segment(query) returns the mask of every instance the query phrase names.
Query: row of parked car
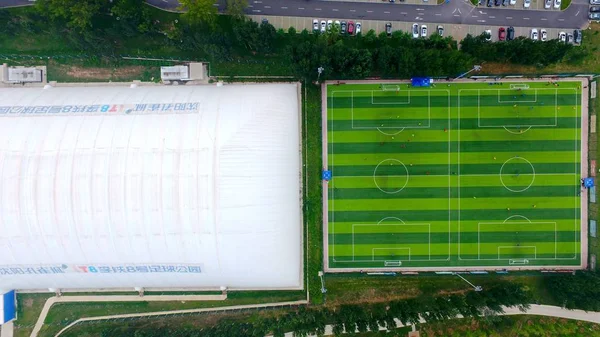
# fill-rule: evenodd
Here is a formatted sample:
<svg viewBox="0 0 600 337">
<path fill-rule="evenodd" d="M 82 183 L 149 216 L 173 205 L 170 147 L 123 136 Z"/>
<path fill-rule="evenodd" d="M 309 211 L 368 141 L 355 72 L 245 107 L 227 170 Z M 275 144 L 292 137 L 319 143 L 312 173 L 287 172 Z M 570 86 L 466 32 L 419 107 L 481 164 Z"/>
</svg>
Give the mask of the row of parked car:
<svg viewBox="0 0 600 337">
<path fill-rule="evenodd" d="M 319 25 L 319 19 L 313 19 L 313 31 L 320 31 L 322 32 L 331 31 L 333 26 L 337 27 L 338 31 L 343 34 L 347 34 L 351 35 L 361 33 L 362 25 L 360 21 L 355 23 L 352 21 L 345 21 L 321 20 Z"/>
<path fill-rule="evenodd" d="M 412 26 L 412 38 L 427 37 L 428 35 L 428 29 L 427 25 L 423 25 L 419 26 L 419 24 L 415 23 Z M 444 36 L 444 28 L 441 24 L 436 27 L 436 33 L 441 36 Z M 387 24 L 386 22 L 386 31 L 387 35 L 391 35 L 392 33 L 392 24 L 388 22 Z"/>
<path fill-rule="evenodd" d="M 592 5 L 589 9 L 589 13 L 588 15 L 590 20 L 600 20 L 600 5 L 600 0 L 590 0 L 590 5 Z"/>
<path fill-rule="evenodd" d="M 517 0 L 487 0 L 487 7 L 499 6 L 516 5 Z M 560 0 L 544 0 L 544 8 L 549 9 L 551 8 L 560 9 L 562 1 Z M 531 0 L 523 0 L 523 7 L 528 9 L 531 5 Z M 479 5 L 483 5 L 486 0 L 479 0 Z"/>
<path fill-rule="evenodd" d="M 577 29 L 571 33 L 559 32 L 558 37 L 557 37 L 561 42 L 570 43 L 575 43 L 580 44 L 582 39 L 582 31 Z M 500 27 L 498 31 L 498 37 L 499 41 L 512 40 L 515 38 L 515 30 L 512 26 L 505 29 L 504 27 Z M 533 40 L 539 40 L 544 41 L 548 40 L 548 32 L 544 29 L 539 29 L 533 28 L 530 33 L 530 38 Z M 486 30 L 484 34 L 486 35 L 486 40 L 491 42 L 492 30 Z"/>
</svg>

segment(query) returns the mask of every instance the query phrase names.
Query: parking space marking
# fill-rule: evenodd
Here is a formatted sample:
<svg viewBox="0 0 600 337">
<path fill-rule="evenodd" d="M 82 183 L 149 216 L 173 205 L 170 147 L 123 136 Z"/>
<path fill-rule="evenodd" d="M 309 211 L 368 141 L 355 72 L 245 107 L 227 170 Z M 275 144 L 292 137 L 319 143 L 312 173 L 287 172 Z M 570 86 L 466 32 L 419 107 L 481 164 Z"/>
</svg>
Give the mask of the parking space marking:
<svg viewBox="0 0 600 337">
<path fill-rule="evenodd" d="M 522 18 L 525 20 L 529 20 L 531 18 L 526 17 Z"/>
<path fill-rule="evenodd" d="M 506 19 L 513 19 L 513 17 L 506 17 Z"/>
<path fill-rule="evenodd" d="M 497 17 L 493 16 L 489 16 L 490 19 L 494 19 Z"/>
<path fill-rule="evenodd" d="M 264 7 L 265 9 L 269 9 L 272 7 L 270 6 L 265 5 Z"/>
<path fill-rule="evenodd" d="M 281 9 L 288 9 L 288 7 L 281 7 Z"/>
</svg>

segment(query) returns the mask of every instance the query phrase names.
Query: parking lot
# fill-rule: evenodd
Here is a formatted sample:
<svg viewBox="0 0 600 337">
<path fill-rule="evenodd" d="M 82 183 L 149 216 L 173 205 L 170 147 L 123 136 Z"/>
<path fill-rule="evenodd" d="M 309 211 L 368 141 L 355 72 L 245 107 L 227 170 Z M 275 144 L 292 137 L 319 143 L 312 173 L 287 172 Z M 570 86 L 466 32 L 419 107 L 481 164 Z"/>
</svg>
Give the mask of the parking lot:
<svg viewBox="0 0 600 337">
<path fill-rule="evenodd" d="M 492 41 L 498 41 L 498 29 L 501 27 L 508 28 L 508 26 L 484 25 L 441 24 L 433 22 L 416 22 L 420 25 L 427 25 L 429 35 L 435 33 L 437 25 L 442 25 L 444 28 L 444 36 L 453 36 L 456 40 L 460 41 L 468 34 L 475 35 L 479 35 L 487 30 L 491 30 L 491 35 Z M 299 32 L 306 28 L 309 32 L 313 30 L 313 18 L 273 16 L 268 16 L 268 20 L 277 29 L 281 28 L 286 29 L 292 26 Z M 370 20 L 361 20 L 363 21 L 352 20 L 355 22 L 361 22 L 362 26 L 362 33 L 364 34 L 372 29 L 378 34 L 385 31 L 385 25 L 388 21 Z M 559 32 L 563 31 L 566 33 L 573 33 L 574 30 L 542 27 L 536 27 L 538 32 L 542 29 L 546 30 L 548 34 L 548 39 L 557 39 Z M 412 29 L 413 22 L 391 21 L 393 31 L 401 30 L 410 33 Z M 529 37 L 531 33 L 531 27 L 515 27 L 515 37 L 522 36 Z M 337 18 L 316 18 L 319 22 L 328 20 L 351 21 Z M 254 15 L 251 18 L 259 23 L 263 17 Z"/>
</svg>

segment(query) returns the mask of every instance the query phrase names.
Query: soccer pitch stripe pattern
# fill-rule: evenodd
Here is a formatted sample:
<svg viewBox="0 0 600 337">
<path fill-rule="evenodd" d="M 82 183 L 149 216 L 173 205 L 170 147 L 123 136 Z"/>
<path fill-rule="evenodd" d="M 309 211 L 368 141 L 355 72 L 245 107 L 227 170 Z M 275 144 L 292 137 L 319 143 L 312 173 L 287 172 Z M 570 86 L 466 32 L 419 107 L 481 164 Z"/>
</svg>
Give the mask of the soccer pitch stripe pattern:
<svg viewBox="0 0 600 337">
<path fill-rule="evenodd" d="M 328 85 L 327 128 L 328 169 L 333 172 L 333 180 L 329 182 L 328 262 L 330 268 L 385 267 L 388 259 L 393 266 L 412 267 L 445 266 L 507 266 L 513 259 L 532 260 L 534 265 L 575 265 L 579 263 L 579 236 L 580 120 L 578 82 L 561 82 L 560 89 L 541 83 L 528 83 L 531 89 L 511 90 L 509 85 L 491 86 L 484 83 L 464 83 L 425 89 L 412 88 L 399 83 L 400 91 L 382 91 L 379 84 Z"/>
</svg>

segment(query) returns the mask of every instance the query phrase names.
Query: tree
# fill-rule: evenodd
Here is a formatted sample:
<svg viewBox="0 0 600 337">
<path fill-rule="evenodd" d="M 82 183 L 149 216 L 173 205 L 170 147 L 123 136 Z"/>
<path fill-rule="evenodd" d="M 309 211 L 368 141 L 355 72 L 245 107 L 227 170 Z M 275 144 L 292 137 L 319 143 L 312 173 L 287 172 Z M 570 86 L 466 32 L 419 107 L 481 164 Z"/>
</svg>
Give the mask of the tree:
<svg viewBox="0 0 600 337">
<path fill-rule="evenodd" d="M 240 18 L 244 17 L 244 10 L 246 9 L 248 5 L 248 1 L 246 0 L 227 0 L 226 5 L 227 10 L 227 14 L 228 14 L 235 18 Z"/>
<path fill-rule="evenodd" d="M 122 25 L 134 27 L 137 32 L 144 33 L 150 31 L 152 27 L 152 23 L 148 5 L 147 7 L 144 0 L 113 0 L 110 10 L 112 16 L 116 18 Z"/>
<path fill-rule="evenodd" d="M 64 20 L 68 26 L 77 30 L 80 32 L 91 30 L 94 17 L 106 11 L 107 2 L 103 0 L 38 0 L 36 4 L 37 9 L 43 14 L 54 20 Z"/>
<path fill-rule="evenodd" d="M 191 24 L 205 24 L 212 28 L 216 26 L 218 11 L 215 5 L 214 7 L 215 1 L 213 0 L 179 0 L 180 4 L 178 9 L 185 12 L 182 16 Z"/>
</svg>

